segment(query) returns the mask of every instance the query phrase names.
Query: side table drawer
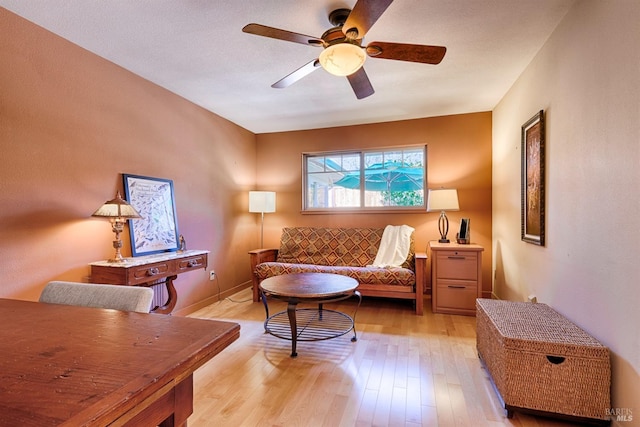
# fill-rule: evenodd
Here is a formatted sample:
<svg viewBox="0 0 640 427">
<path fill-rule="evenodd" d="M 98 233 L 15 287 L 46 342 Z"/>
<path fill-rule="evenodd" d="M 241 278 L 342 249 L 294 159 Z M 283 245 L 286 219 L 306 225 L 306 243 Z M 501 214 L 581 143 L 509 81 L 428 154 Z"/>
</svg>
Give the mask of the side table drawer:
<svg viewBox="0 0 640 427">
<path fill-rule="evenodd" d="M 437 291 L 436 295 L 438 308 L 447 309 L 452 309 L 466 311 L 471 310 L 475 310 L 476 299 L 478 296 L 478 291 L 476 283 L 469 283 L 451 280 L 439 280 L 437 287 Z"/>
<path fill-rule="evenodd" d="M 151 282 L 156 279 L 160 279 L 171 275 L 175 275 L 175 261 L 171 260 L 164 262 L 159 262 L 138 267 L 132 268 L 130 270 L 130 284 L 132 285 Z"/>
<path fill-rule="evenodd" d="M 437 278 L 449 279 L 472 280 L 477 280 L 478 266 L 478 261 L 477 254 L 473 252 L 454 251 L 450 251 L 445 253 L 438 253 L 437 258 Z"/>
<path fill-rule="evenodd" d="M 202 269 L 206 269 L 207 265 L 207 254 L 203 254 L 177 260 L 177 272 L 179 273 L 191 270 Z"/>
</svg>

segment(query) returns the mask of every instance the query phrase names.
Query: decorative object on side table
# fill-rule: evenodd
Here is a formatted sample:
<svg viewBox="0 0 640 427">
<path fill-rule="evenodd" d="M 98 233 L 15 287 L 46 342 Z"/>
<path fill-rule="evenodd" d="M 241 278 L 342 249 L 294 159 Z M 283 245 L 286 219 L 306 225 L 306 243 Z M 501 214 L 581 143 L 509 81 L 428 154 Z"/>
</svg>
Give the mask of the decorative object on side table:
<svg viewBox="0 0 640 427">
<path fill-rule="evenodd" d="M 186 241 L 183 235 L 181 234 L 179 237 L 179 248 L 177 252 L 182 253 L 186 251 L 187 249 Z"/>
<path fill-rule="evenodd" d="M 271 213 L 275 212 L 276 202 L 276 193 L 269 191 L 249 191 L 249 213 L 261 213 L 261 233 L 260 248 L 264 248 L 263 241 L 264 213 Z"/>
<path fill-rule="evenodd" d="M 120 238 L 120 234 L 123 230 L 125 221 L 129 219 L 140 219 L 141 217 L 134 207 L 122 199 L 120 192 L 118 191 L 115 198 L 107 202 L 91 215 L 95 217 L 100 217 L 109 218 L 112 224 L 112 229 L 115 234 L 115 239 L 113 242 L 113 246 L 115 249 L 115 256 L 108 262 L 123 262 L 124 260 L 121 253 L 122 243 Z"/>
<path fill-rule="evenodd" d="M 450 243 L 449 239 L 447 239 L 447 235 L 449 227 L 449 222 L 447 217 L 445 211 L 455 211 L 459 210 L 458 196 L 456 189 L 442 189 L 430 189 L 428 193 L 427 212 L 440 211 L 440 216 L 438 222 L 438 226 L 441 237 L 438 243 Z"/>
<path fill-rule="evenodd" d="M 522 174 L 521 181 L 521 239 L 526 242 L 544 246 L 545 242 L 545 135 L 544 112 L 540 110 L 522 126 L 521 135 Z"/>
<path fill-rule="evenodd" d="M 461 220 L 459 232 L 456 235 L 456 239 L 458 244 L 470 244 L 470 218 L 462 218 Z"/>
<path fill-rule="evenodd" d="M 125 193 L 127 199 L 131 205 L 141 213 L 143 219 L 130 224 L 131 231 L 130 235 L 133 256 L 147 255 L 157 253 L 175 251 L 179 250 L 179 237 L 173 186 L 173 181 L 168 179 L 156 178 L 127 174 L 123 174 Z"/>
</svg>

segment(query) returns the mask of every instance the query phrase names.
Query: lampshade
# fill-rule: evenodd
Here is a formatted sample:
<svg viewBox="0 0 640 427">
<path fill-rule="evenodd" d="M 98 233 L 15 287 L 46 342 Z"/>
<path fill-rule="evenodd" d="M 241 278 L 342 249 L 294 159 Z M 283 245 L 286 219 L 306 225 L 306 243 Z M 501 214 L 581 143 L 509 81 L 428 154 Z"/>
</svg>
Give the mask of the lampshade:
<svg viewBox="0 0 640 427">
<path fill-rule="evenodd" d="M 249 212 L 254 213 L 271 213 L 275 212 L 276 204 L 276 193 L 269 191 L 249 191 Z"/>
<path fill-rule="evenodd" d="M 118 191 L 115 198 L 106 202 L 91 215 L 97 217 L 120 218 L 136 219 L 141 217 L 135 209 L 121 197 L 120 192 Z"/>
<path fill-rule="evenodd" d="M 362 67 L 366 59 L 366 54 L 362 48 L 354 44 L 348 42 L 344 42 L 328 46 L 319 54 L 319 61 L 322 67 L 328 72 L 337 76 L 347 76 L 352 74 Z"/>
<path fill-rule="evenodd" d="M 427 212 L 440 211 L 455 211 L 459 210 L 459 205 L 457 191 L 456 189 L 432 189 L 428 191 Z"/>
<path fill-rule="evenodd" d="M 115 198 L 106 202 L 97 210 L 91 215 L 95 217 L 104 217 L 109 219 L 112 225 L 112 230 L 115 234 L 115 239 L 113 242 L 113 246 L 115 250 L 115 256 L 108 261 L 110 262 L 124 262 L 121 252 L 121 249 L 123 245 L 120 236 L 124 229 L 124 225 L 127 219 L 137 219 L 141 218 L 138 212 L 128 203 L 122 198 L 119 191 L 118 191 Z"/>
</svg>

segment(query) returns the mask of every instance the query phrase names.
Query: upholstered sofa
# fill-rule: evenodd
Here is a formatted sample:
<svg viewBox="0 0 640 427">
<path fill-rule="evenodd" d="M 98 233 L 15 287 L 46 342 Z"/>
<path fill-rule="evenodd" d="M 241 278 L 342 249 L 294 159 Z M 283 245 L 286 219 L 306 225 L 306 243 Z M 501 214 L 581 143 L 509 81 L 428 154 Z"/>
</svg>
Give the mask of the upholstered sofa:
<svg viewBox="0 0 640 427">
<path fill-rule="evenodd" d="M 416 314 L 423 315 L 423 292 L 425 279 L 426 261 L 426 253 L 415 253 L 413 233 L 407 258 L 401 267 L 372 267 L 382 238 L 384 228 L 327 228 L 305 227 L 283 227 L 279 249 L 263 249 L 250 251 L 253 293 L 253 301 L 259 301 L 259 283 L 266 278 L 285 274 L 311 272 L 342 274 L 356 279 L 359 283 L 358 290 L 363 296 L 382 297 L 413 300 Z"/>
</svg>

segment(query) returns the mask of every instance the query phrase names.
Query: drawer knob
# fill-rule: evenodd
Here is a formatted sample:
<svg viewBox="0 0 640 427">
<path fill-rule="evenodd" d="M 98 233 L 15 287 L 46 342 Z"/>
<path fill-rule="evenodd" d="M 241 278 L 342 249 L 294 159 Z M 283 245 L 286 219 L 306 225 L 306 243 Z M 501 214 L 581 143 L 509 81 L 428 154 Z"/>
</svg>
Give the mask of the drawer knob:
<svg viewBox="0 0 640 427">
<path fill-rule="evenodd" d="M 448 259 L 463 260 L 465 259 L 465 256 L 448 256 Z"/>
<path fill-rule="evenodd" d="M 148 269 L 147 274 L 149 276 L 154 276 L 158 274 L 159 274 L 159 269 L 156 267 L 152 267 Z"/>
<path fill-rule="evenodd" d="M 188 267 L 193 267 L 198 265 L 198 263 L 196 259 L 192 259 L 187 262 Z"/>
<path fill-rule="evenodd" d="M 464 289 L 467 287 L 460 285 L 448 285 L 448 288 L 457 289 Z"/>
</svg>

